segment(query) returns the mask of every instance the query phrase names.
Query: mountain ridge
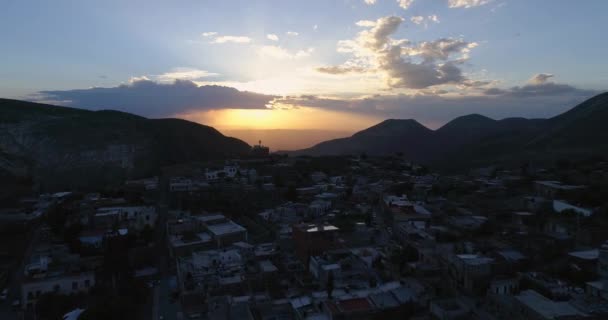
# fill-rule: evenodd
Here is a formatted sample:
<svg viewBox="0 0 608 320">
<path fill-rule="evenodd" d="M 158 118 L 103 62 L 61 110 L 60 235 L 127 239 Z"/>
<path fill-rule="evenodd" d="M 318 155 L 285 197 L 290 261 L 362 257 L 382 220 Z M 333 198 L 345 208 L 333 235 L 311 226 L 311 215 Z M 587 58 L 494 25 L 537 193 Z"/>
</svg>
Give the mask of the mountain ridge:
<svg viewBox="0 0 608 320">
<path fill-rule="evenodd" d="M 38 178 L 37 183 L 45 185 L 60 185 L 63 180 L 66 185 L 78 186 L 82 183 L 104 180 L 118 181 L 126 177 L 158 174 L 159 168 L 163 166 L 186 162 L 211 160 L 246 154 L 250 153 L 250 146 L 244 142 L 235 138 L 227 137 L 214 128 L 181 119 L 150 119 L 124 112 L 111 110 L 94 111 L 7 99 L 0 99 L 0 171 L 22 176 L 25 171 L 28 175 Z"/>
<path fill-rule="evenodd" d="M 400 153 L 411 160 L 442 167 L 460 167 L 468 165 L 482 165 L 494 162 L 505 162 L 545 159 L 561 156 L 589 154 L 595 153 L 606 154 L 608 147 L 603 141 L 608 140 L 608 127 L 604 125 L 608 119 L 608 92 L 592 97 L 560 115 L 546 119 L 530 119 L 515 117 L 497 120 L 478 114 L 473 114 L 457 117 L 434 131 L 411 119 L 389 119 L 355 133 L 351 137 L 326 141 L 320 143 L 310 148 L 286 152 L 292 155 L 338 155 L 364 153 L 374 155 L 387 155 Z"/>
</svg>

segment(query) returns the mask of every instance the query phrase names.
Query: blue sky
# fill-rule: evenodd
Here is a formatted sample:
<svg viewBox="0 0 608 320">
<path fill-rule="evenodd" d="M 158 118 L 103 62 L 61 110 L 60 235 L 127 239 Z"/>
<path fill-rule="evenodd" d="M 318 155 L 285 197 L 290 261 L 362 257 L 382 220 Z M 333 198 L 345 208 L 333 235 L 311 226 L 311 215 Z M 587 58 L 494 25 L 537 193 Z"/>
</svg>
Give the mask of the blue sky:
<svg viewBox="0 0 608 320">
<path fill-rule="evenodd" d="M 45 101 L 93 109 L 110 108 L 136 112 L 151 117 L 178 116 L 222 127 L 246 127 L 247 116 L 260 116 L 261 128 L 309 128 L 297 120 L 307 116 L 313 119 L 352 116 L 339 130 L 354 129 L 387 117 L 414 118 L 435 127 L 462 113 L 480 113 L 499 118 L 511 116 L 541 117 L 554 115 L 607 88 L 608 73 L 605 13 L 608 9 L 608 0 L 571 1 L 559 0 L 403 0 L 360 0 L 250 1 L 156 0 L 52 1 L 2 0 L 0 6 L 0 96 Z M 250 99 L 250 94 L 226 98 L 207 85 L 220 85 L 259 93 L 259 106 L 240 105 L 239 98 Z M 183 86 L 173 84 L 175 79 L 201 86 L 201 92 L 177 106 L 171 103 L 171 94 L 184 97 Z M 161 85 L 168 97 L 166 105 L 158 104 L 148 112 L 145 88 L 154 89 Z M 236 116 L 235 110 L 260 109 L 255 115 L 250 110 Z M 120 102 L 125 93 L 131 95 L 128 103 Z M 398 56 L 389 56 L 390 48 L 399 51 Z M 147 81 L 149 85 L 133 88 L 138 82 Z M 424 108 L 430 103 L 437 103 L 428 111 Z M 103 93 L 91 87 L 107 88 Z M 323 121 L 308 121 L 327 126 Z"/>
</svg>

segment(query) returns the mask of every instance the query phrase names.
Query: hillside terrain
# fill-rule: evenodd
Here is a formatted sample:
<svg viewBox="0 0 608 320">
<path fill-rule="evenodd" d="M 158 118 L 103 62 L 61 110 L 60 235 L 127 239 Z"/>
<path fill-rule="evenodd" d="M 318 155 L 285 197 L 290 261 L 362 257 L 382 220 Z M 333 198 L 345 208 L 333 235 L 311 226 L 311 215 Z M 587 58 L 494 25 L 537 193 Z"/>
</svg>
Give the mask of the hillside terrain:
<svg viewBox="0 0 608 320">
<path fill-rule="evenodd" d="M 160 167 L 184 162 L 220 159 L 231 156 L 247 154 L 250 150 L 250 146 L 240 140 L 224 136 L 214 128 L 179 119 L 148 119 L 131 114 L 115 111 L 92 111 L 13 100 L 0 99 L 0 176 L 11 177 L 33 177 L 36 182 L 50 187 L 55 186 L 86 185 L 94 182 L 109 183 L 120 180 L 119 178 L 140 176 L 157 173 Z"/>
<path fill-rule="evenodd" d="M 287 152 L 292 155 L 339 155 L 352 154 L 387 155 L 399 153 L 412 160 L 444 168 L 463 168 L 498 163 L 513 163 L 531 161 L 549 161 L 571 157 L 580 157 L 608 154 L 608 97 L 608 93 L 603 93 L 587 100 L 570 110 L 551 119 L 535 119 L 511 118 L 496 120 L 477 114 L 458 117 L 436 130 L 429 129 L 412 119 L 402 120 L 390 119 L 356 133 L 350 137 L 326 141 L 307 149 Z"/>
</svg>

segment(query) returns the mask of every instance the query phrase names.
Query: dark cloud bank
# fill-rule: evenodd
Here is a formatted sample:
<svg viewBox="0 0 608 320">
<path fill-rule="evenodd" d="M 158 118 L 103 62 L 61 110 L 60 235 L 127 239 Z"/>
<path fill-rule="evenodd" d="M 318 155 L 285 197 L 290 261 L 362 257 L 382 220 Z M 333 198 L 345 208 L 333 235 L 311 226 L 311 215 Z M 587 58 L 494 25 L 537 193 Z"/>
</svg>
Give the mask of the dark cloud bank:
<svg viewBox="0 0 608 320">
<path fill-rule="evenodd" d="M 96 88 L 59 91 L 44 91 L 37 94 L 34 100 L 53 102 L 58 104 L 94 110 L 113 109 L 132 113 L 148 117 L 168 117 L 189 112 L 234 108 L 243 109 L 263 109 L 277 102 L 283 107 L 310 107 L 372 115 L 379 118 L 412 118 L 430 126 L 435 127 L 462 115 L 476 113 L 499 119 L 509 117 L 543 118 L 550 117 L 567 110 L 586 99 L 601 92 L 579 89 L 569 85 L 550 82 L 546 73 L 534 76 L 527 84 L 506 89 L 496 88 L 478 88 L 464 95 L 445 95 L 446 91 L 442 90 L 429 91 L 414 95 L 383 95 L 354 99 L 328 98 L 309 95 L 303 96 L 280 97 L 250 92 L 244 92 L 233 88 L 220 86 L 198 86 L 190 81 L 178 80 L 171 84 L 158 83 L 150 80 L 138 80 L 128 84 L 107 88 Z"/>
</svg>

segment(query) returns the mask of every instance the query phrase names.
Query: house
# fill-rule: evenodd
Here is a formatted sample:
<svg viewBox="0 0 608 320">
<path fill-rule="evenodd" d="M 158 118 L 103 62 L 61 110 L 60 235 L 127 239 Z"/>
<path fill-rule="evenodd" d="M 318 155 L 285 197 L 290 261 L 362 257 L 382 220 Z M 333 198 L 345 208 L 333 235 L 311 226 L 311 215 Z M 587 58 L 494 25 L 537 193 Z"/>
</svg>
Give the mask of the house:
<svg viewBox="0 0 608 320">
<path fill-rule="evenodd" d="M 376 310 L 373 302 L 366 298 L 351 298 L 353 299 L 339 300 L 326 300 L 323 305 L 323 310 L 329 315 L 329 319 L 369 319 Z"/>
<path fill-rule="evenodd" d="M 578 310 L 568 302 L 557 302 L 549 299 L 534 290 L 526 290 L 515 296 L 515 299 L 519 306 L 518 311 L 521 318 L 528 319 L 541 320 L 562 319 L 569 318 L 573 319 L 578 318 L 585 317 L 586 314 Z"/>
<path fill-rule="evenodd" d="M 441 320 L 448 320 L 469 319 L 472 311 L 472 307 L 462 299 L 456 298 L 448 299 L 437 300 L 431 301 L 429 308 L 430 312 L 436 319 Z"/>
<path fill-rule="evenodd" d="M 489 283 L 492 272 L 492 264 L 494 263 L 494 259 L 475 254 L 459 254 L 450 256 L 448 269 L 450 274 L 455 281 L 456 285 L 469 292 L 485 292 Z"/>
<path fill-rule="evenodd" d="M 94 225 L 98 228 L 105 228 L 110 229 L 116 226 L 125 226 L 140 231 L 146 226 L 153 227 L 156 222 L 157 216 L 156 208 L 149 206 L 117 206 L 115 207 L 104 207 L 98 208 L 93 218 Z"/>
<path fill-rule="evenodd" d="M 582 216 L 587 217 L 591 216 L 593 214 L 592 210 L 583 208 L 576 206 L 570 204 L 562 200 L 553 200 L 552 204 L 553 210 L 557 213 L 561 213 L 565 211 L 571 211 Z"/>
<path fill-rule="evenodd" d="M 24 278 L 21 284 L 21 306 L 27 309 L 32 308 L 41 295 L 47 293 L 72 294 L 84 292 L 88 292 L 95 284 L 95 273 L 90 265 L 86 263 L 77 255 L 69 254 L 68 248 L 63 245 L 45 245 L 35 249 L 24 269 Z"/>
<path fill-rule="evenodd" d="M 202 223 L 207 232 L 211 235 L 217 247 L 225 247 L 240 241 L 247 241 L 248 237 L 247 229 L 228 219 L 223 214 L 214 214 L 210 215 L 193 216 L 194 219 Z"/>
<path fill-rule="evenodd" d="M 327 179 L 327 175 L 324 173 L 320 171 L 315 171 L 317 172 L 313 172 L 310 177 L 311 177 L 311 180 L 316 183 L 323 181 Z"/>
<path fill-rule="evenodd" d="M 292 232 L 296 254 L 301 259 L 299 260 L 307 265 L 309 257 L 321 255 L 324 252 L 335 247 L 339 228 L 329 224 L 307 224 L 303 223 L 292 226 Z"/>
</svg>

